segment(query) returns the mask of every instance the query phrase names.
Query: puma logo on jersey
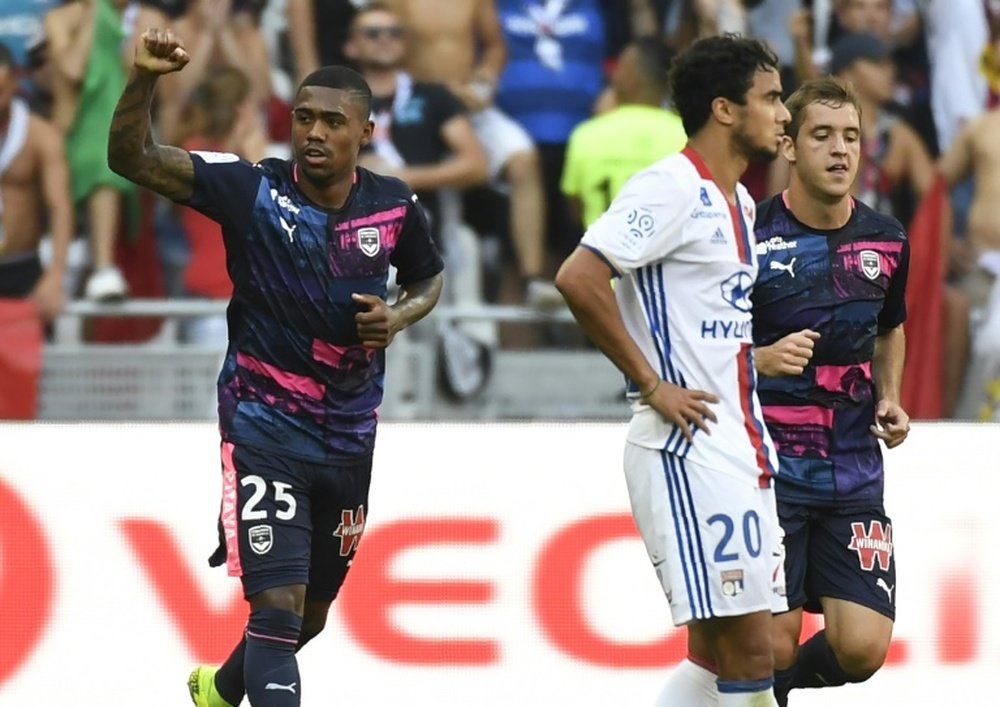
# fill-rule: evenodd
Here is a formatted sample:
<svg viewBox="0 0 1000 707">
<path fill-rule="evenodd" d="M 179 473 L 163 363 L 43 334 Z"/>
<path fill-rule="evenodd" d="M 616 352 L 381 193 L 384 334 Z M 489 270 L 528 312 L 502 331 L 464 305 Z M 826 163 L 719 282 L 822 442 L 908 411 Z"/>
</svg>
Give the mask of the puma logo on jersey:
<svg viewBox="0 0 1000 707">
<path fill-rule="evenodd" d="M 294 242 L 294 232 L 297 227 L 297 224 L 289 225 L 283 216 L 279 216 L 280 223 L 282 228 L 287 234 L 290 242 Z"/>
<path fill-rule="evenodd" d="M 894 585 L 891 587 L 886 583 L 884 579 L 880 577 L 876 580 L 876 584 L 879 588 L 883 589 L 886 593 L 891 604 L 892 601 L 892 593 L 894 589 Z"/>
<path fill-rule="evenodd" d="M 268 682 L 265 686 L 265 690 L 279 690 L 288 691 L 294 694 L 296 694 L 295 686 L 298 684 L 295 682 L 285 685 L 273 682 Z"/>
<path fill-rule="evenodd" d="M 779 261 L 770 261 L 770 270 L 779 270 L 786 271 L 792 278 L 796 277 L 793 269 L 797 256 L 791 259 L 787 264 Z"/>
</svg>

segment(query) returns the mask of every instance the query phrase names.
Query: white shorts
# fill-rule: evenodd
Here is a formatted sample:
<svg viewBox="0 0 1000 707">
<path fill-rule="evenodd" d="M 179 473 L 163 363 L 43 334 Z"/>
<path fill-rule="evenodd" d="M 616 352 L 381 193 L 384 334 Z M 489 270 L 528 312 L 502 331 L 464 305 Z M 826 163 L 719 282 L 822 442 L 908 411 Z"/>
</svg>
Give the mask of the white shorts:
<svg viewBox="0 0 1000 707">
<path fill-rule="evenodd" d="M 521 125 L 495 107 L 489 107 L 471 114 L 470 118 L 476 135 L 484 150 L 488 161 L 490 179 L 494 180 L 500 177 L 504 167 L 511 157 L 517 153 L 534 151 L 534 144 L 530 136 Z"/>
<path fill-rule="evenodd" d="M 635 522 L 668 600 L 675 626 L 716 617 L 743 615 L 765 610 L 776 612 L 786 611 L 783 536 L 777 516 L 773 487 L 764 489 L 662 451 L 627 443 L 624 456 L 625 472 Z"/>
</svg>

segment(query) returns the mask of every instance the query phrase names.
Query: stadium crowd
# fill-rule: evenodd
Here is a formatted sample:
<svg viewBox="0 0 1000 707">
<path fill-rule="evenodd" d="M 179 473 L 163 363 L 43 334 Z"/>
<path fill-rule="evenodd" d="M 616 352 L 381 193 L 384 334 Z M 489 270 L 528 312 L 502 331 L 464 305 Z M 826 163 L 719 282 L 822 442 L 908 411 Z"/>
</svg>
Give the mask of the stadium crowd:
<svg viewBox="0 0 1000 707">
<path fill-rule="evenodd" d="M 1000 213 L 1000 3 L 996 0 L 125 0 L 5 0 L 0 9 L 0 361 L 10 372 L 23 365 L 14 353 L 15 337 L 39 338 L 24 327 L 26 316 L 41 326 L 58 316 L 67 298 L 182 297 L 225 298 L 231 293 L 218 226 L 194 211 L 138 191 L 107 168 L 108 126 L 140 33 L 145 27 L 173 27 L 194 58 L 189 67 L 162 80 L 153 110 L 159 140 L 194 150 L 233 152 L 251 161 L 288 151 L 292 86 L 322 64 L 348 64 L 358 69 L 373 88 L 375 136 L 361 159 L 363 167 L 404 178 L 421 197 L 449 270 L 446 298 L 452 303 L 513 303 L 546 309 L 563 304 L 551 281 L 557 267 L 633 172 L 683 147 L 686 137 L 665 90 L 670 57 L 700 37 L 731 32 L 765 39 L 782 61 L 782 84 L 788 94 L 803 80 L 831 74 L 854 84 L 863 104 L 863 165 L 854 190 L 856 198 L 908 225 L 912 253 L 907 328 L 907 407 L 915 417 L 1000 419 Z M 758 202 L 786 188 L 788 163 L 753 165 L 743 181 Z M 189 342 L 225 346 L 225 318 L 211 317 L 186 322 L 182 335 Z M 486 350 L 510 343 L 482 323 L 452 333 Z M 112 326 L 89 333 L 97 340 L 136 340 L 150 332 Z"/>
</svg>

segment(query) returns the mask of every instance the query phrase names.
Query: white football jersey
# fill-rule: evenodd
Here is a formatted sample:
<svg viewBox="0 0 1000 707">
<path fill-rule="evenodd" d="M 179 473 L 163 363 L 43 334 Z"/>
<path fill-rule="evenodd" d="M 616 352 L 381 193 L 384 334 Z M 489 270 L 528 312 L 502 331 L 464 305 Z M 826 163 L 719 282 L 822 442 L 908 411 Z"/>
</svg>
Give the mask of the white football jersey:
<svg viewBox="0 0 1000 707">
<path fill-rule="evenodd" d="M 668 451 L 707 467 L 744 477 L 748 474 L 765 486 L 777 468 L 776 451 L 766 429 L 756 391 L 756 376 L 753 364 L 750 296 L 757 272 L 753 231 L 755 204 L 742 183 L 737 185 L 737 204 L 730 204 L 700 157 L 690 147 L 637 173 L 624 187 L 608 209 L 588 230 L 580 243 L 602 257 L 620 278 L 615 285 L 617 302 L 627 330 L 664 381 L 690 389 L 699 389 L 718 395 L 720 402 L 712 406 L 719 422 L 709 424 L 711 435 L 695 430 L 693 443 L 688 443 L 679 429 L 650 407 L 640 402 L 635 384 L 629 384 L 633 413 L 627 440 L 637 445 Z"/>
</svg>

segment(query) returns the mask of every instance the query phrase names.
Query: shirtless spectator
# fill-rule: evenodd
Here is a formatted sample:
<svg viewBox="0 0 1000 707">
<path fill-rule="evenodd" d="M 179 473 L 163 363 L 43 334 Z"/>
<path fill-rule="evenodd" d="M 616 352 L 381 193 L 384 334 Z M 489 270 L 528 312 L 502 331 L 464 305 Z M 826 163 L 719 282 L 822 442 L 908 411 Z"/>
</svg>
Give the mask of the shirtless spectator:
<svg viewBox="0 0 1000 707">
<path fill-rule="evenodd" d="M 544 305 L 561 298 L 545 275 L 545 207 L 539 159 L 527 131 L 493 106 L 497 81 L 506 59 L 506 50 L 493 0 L 391 0 L 388 4 L 397 12 L 410 35 L 411 49 L 407 61 L 408 69 L 416 80 L 444 82 L 469 108 L 476 133 L 487 154 L 491 178 L 503 177 L 510 188 L 510 224 L 511 236 L 528 302 Z"/>
<path fill-rule="evenodd" d="M 64 303 L 63 282 L 67 253 L 73 230 L 73 215 L 69 195 L 68 174 L 59 133 L 48 121 L 29 113 L 26 103 L 15 96 L 18 85 L 17 71 L 10 50 L 0 43 L 0 298 L 33 299 L 42 318 L 48 322 L 60 313 Z M 38 251 L 40 239 L 47 229 L 52 234 L 53 258 L 44 272 Z"/>
<path fill-rule="evenodd" d="M 1000 283 L 1000 221 L 997 217 L 997 206 L 1000 202 L 1000 108 L 995 108 L 966 124 L 940 162 L 940 169 L 951 186 L 970 176 L 974 176 L 975 190 L 967 221 L 967 239 L 975 255 L 973 265 L 960 281 L 971 299 L 977 324 L 972 335 L 972 356 L 957 416 L 1000 421 Z"/>
<path fill-rule="evenodd" d="M 53 122 L 62 134 L 70 173 L 70 188 L 74 205 L 85 208 L 90 239 L 92 271 L 86 283 L 84 294 L 88 299 L 101 300 L 120 299 L 127 294 L 126 282 L 114 262 L 115 247 L 126 206 L 135 206 L 133 185 L 112 172 L 107 163 L 108 128 L 117 100 L 125 86 L 125 72 L 120 50 L 124 39 L 123 14 L 128 4 L 127 0 L 73 0 L 48 12 L 44 18 L 53 85 Z"/>
</svg>

